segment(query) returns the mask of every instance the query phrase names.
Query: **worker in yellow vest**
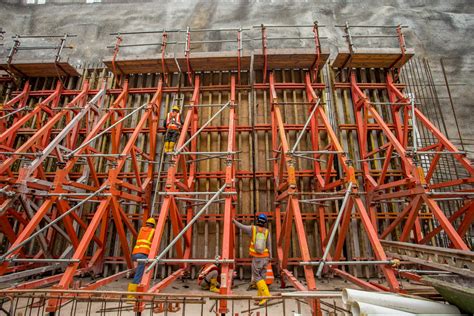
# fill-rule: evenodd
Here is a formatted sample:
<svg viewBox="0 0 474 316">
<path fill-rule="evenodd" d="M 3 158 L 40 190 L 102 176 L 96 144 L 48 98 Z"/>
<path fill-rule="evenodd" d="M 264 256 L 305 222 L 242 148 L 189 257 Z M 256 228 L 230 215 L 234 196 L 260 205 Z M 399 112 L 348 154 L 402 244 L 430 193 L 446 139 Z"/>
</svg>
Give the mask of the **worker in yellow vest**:
<svg viewBox="0 0 474 316">
<path fill-rule="evenodd" d="M 182 125 L 181 116 L 179 112 L 180 110 L 178 106 L 174 105 L 171 110 L 167 115 L 166 119 L 164 123 L 164 127 L 166 128 L 165 142 L 164 147 L 165 152 L 172 152 L 174 149 L 174 147 L 180 133 L 180 130 Z"/>
<path fill-rule="evenodd" d="M 269 231 L 265 226 L 268 221 L 267 216 L 263 214 L 258 215 L 256 225 L 244 225 L 234 219 L 233 220 L 234 224 L 240 229 L 247 233 L 251 238 L 249 249 L 249 253 L 252 258 L 252 278 L 255 282 L 258 290 L 258 296 L 266 297 L 270 297 L 270 293 L 266 282 L 267 268 L 270 257 L 269 249 L 270 245 Z M 267 299 L 263 298 L 258 304 L 261 306 L 266 304 Z"/>
<path fill-rule="evenodd" d="M 138 234 L 137 241 L 133 250 L 132 255 L 132 260 L 135 261 L 139 259 L 147 259 L 150 252 L 153 237 L 155 232 L 155 228 L 156 222 L 154 218 L 149 218 L 144 225 L 140 230 Z M 138 262 L 137 264 L 133 282 L 128 284 L 128 292 L 136 292 L 138 284 L 139 284 L 144 273 L 145 266 L 145 262 Z M 132 294 L 129 298 L 133 298 Z"/>
<path fill-rule="evenodd" d="M 198 285 L 204 290 L 208 290 L 214 293 L 220 293 L 219 286 L 218 278 L 220 273 L 219 268 L 216 264 L 212 263 L 208 263 L 201 268 L 197 281 L 198 281 Z"/>
</svg>

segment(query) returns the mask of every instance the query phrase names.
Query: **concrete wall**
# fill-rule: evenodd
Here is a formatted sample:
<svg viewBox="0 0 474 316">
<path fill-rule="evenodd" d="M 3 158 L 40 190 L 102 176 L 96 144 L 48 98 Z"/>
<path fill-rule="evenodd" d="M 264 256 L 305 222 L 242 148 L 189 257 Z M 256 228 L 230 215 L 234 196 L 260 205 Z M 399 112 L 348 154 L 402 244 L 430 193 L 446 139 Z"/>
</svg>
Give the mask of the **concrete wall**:
<svg viewBox="0 0 474 316">
<path fill-rule="evenodd" d="M 427 57 L 436 62 L 442 57 L 449 58 L 449 81 L 457 83 L 469 83 L 473 65 L 472 61 L 474 45 L 472 38 L 474 31 L 474 5 L 472 0 L 452 0 L 448 1 L 428 0 L 401 1 L 381 0 L 286 1 L 282 0 L 258 1 L 229 0 L 219 1 L 206 0 L 134 1 L 108 0 L 103 3 L 85 4 L 86 0 L 47 0 L 45 5 L 23 5 L 24 1 L 0 1 L 0 26 L 7 32 L 4 43 L 3 55 L 11 44 L 10 36 L 16 33 L 25 34 L 45 34 L 70 32 L 80 36 L 72 41 L 75 48 L 71 55 L 71 61 L 76 64 L 88 62 L 100 63 L 102 57 L 112 53 L 106 47 L 115 41 L 110 32 L 148 30 L 167 28 L 200 28 L 261 25 L 261 23 L 270 24 L 309 24 L 316 20 L 328 27 L 321 31 L 321 36 L 328 36 L 328 40 L 322 43 L 335 52 L 336 47 L 345 46 L 342 30 L 333 26 L 347 21 L 351 24 L 384 25 L 394 25 L 400 23 L 410 27 L 406 32 L 407 42 L 410 47 L 414 47 L 417 55 Z M 473 105 L 474 91 L 467 86 L 456 86 L 455 93 L 456 110 L 459 112 L 461 128 L 468 138 L 474 139 L 474 133 L 470 125 L 473 120 Z M 158 52 L 158 48 L 122 50 L 121 55 L 133 54 L 140 55 Z M 136 43 L 150 41 L 159 42 L 161 37 L 155 35 L 137 37 L 129 41 Z M 280 42 L 270 43 L 276 46 L 311 46 L 310 42 Z M 443 106 L 449 126 L 453 126 L 451 109 Z M 217 47 L 202 47 L 197 49 L 235 49 L 227 47 Z M 284 35 L 309 35 L 309 33 L 293 33 L 286 31 Z M 387 42 L 371 44 L 373 46 L 387 46 Z M 259 32 L 254 32 L 248 37 L 259 37 Z M 259 47 L 258 41 L 246 48 Z M 436 77 L 435 82 L 442 82 L 442 77 Z M 213 39 L 220 37 L 214 34 Z M 177 47 L 176 51 L 184 48 Z M 268 35 L 279 36 L 273 33 Z"/>
</svg>

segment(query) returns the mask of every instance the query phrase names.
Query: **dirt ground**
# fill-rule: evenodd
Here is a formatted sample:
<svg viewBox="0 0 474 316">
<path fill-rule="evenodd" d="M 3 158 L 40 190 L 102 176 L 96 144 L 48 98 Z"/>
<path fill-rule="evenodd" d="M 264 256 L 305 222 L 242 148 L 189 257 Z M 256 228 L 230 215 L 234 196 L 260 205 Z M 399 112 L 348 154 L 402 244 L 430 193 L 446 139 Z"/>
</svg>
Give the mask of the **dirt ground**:
<svg viewBox="0 0 474 316">
<path fill-rule="evenodd" d="M 229 300 L 229 315 L 248 315 L 249 309 L 252 315 L 310 315 L 310 310 L 305 300 L 292 298 L 282 300 L 281 294 L 295 292 L 294 288 L 290 287 L 284 289 L 280 287 L 279 279 L 276 279 L 274 284 L 270 286 L 270 291 L 275 298 L 268 302 L 266 309 L 254 306 L 254 301 L 246 299 L 235 300 L 232 304 Z M 179 280 L 175 282 L 162 293 L 178 295 L 186 291 L 186 297 L 190 300 L 186 305 L 180 304 L 179 309 L 167 312 L 168 315 L 215 315 L 215 300 L 206 298 L 204 304 L 200 304 L 195 301 L 191 303 L 194 295 L 209 295 L 208 291 L 201 290 L 195 280 Z M 85 299 L 67 303 L 58 311 L 58 315 L 95 315 L 99 314 L 112 315 L 135 315 L 132 304 L 127 304 L 125 299 L 121 301 L 103 300 L 99 302 L 90 303 L 90 300 Z M 318 281 L 318 293 L 341 293 L 344 288 L 358 288 L 352 284 L 337 278 L 335 279 L 323 279 Z M 16 315 L 42 315 L 44 311 L 44 305 L 31 307 L 32 301 L 24 298 L 14 303 Z M 340 297 L 322 299 L 321 307 L 326 316 L 335 311 L 336 315 L 344 315 L 343 309 L 345 308 Z M 236 280 L 233 289 L 233 295 L 256 296 L 256 290 L 248 290 L 248 280 Z M 121 279 L 102 288 L 103 291 L 126 291 L 129 279 Z M 401 286 L 412 291 L 430 291 L 430 288 L 416 284 L 412 284 L 407 281 L 403 281 Z M 153 315 L 150 305 L 147 305 L 142 315 Z M 11 308 L 8 302 L 2 306 L 6 309 Z M 90 279 L 84 278 L 81 282 L 88 283 Z M 172 308 L 176 308 L 175 303 Z"/>
</svg>

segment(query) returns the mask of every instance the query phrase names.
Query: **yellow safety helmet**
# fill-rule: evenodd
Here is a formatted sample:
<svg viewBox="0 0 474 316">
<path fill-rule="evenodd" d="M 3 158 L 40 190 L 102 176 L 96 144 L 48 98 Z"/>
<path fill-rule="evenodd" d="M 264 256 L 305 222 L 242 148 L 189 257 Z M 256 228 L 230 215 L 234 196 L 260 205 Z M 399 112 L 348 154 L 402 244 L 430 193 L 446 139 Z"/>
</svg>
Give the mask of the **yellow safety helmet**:
<svg viewBox="0 0 474 316">
<path fill-rule="evenodd" d="M 174 111 L 178 111 L 179 113 L 180 109 L 179 106 L 175 105 L 173 106 L 172 107 L 173 112 Z"/>
<path fill-rule="evenodd" d="M 156 223 L 156 222 L 154 218 L 151 218 L 147 219 L 146 223 L 148 224 L 149 223 L 154 225 L 155 227 Z"/>
</svg>

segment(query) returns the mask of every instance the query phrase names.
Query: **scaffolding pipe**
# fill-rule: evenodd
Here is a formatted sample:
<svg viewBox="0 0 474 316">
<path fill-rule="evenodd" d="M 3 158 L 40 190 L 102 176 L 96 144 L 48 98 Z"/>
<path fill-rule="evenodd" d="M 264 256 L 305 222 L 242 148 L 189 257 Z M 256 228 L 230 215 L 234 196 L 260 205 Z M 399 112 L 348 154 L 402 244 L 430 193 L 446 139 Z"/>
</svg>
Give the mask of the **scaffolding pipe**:
<svg viewBox="0 0 474 316">
<path fill-rule="evenodd" d="M 411 106 L 410 110 L 411 110 L 412 121 L 413 137 L 412 135 L 413 148 L 413 152 L 416 153 L 417 153 L 417 140 L 419 136 L 418 130 L 416 124 L 415 105 L 414 106 L 415 102 L 414 94 L 409 94 L 410 102 Z"/>
<path fill-rule="evenodd" d="M 30 258 L 8 258 L 10 259 L 6 259 L 3 261 L 14 262 L 23 262 L 42 263 L 73 263 L 80 262 L 80 260 L 78 259 L 53 259 L 55 258 L 50 259 Z"/>
<path fill-rule="evenodd" d="M 228 155 L 240 153 L 242 151 L 230 151 L 228 152 L 182 152 L 179 154 L 184 155 Z M 167 154 L 171 155 L 174 153 L 168 153 Z"/>
<path fill-rule="evenodd" d="M 29 110 L 32 109 L 28 107 L 25 107 L 17 109 L 12 112 L 0 117 L 0 120 L 2 120 L 17 113 L 21 111 Z M 1 109 L 1 111 L 5 111 L 5 109 Z"/>
<path fill-rule="evenodd" d="M 335 221 L 334 226 L 327 244 L 321 261 L 319 264 L 316 276 L 320 279 L 324 265 L 324 263 L 329 253 L 329 252 L 337 231 L 339 227 L 339 224 L 341 220 L 352 189 L 353 183 L 351 182 L 350 181 L 346 192 L 339 212 Z"/>
<path fill-rule="evenodd" d="M 144 108 L 149 105 L 149 103 L 145 103 L 119 120 L 89 140 L 81 145 L 77 148 L 69 153 L 65 157 L 69 159 L 70 157 L 74 156 L 74 154 L 82 149 L 106 133 L 117 125 L 121 123 L 128 118 L 140 110 Z"/>
<path fill-rule="evenodd" d="M 296 150 L 302 138 L 305 133 L 305 131 L 310 123 L 312 118 L 316 111 L 320 103 L 321 98 L 320 100 L 318 97 L 318 100 L 314 106 L 313 109 L 310 114 L 306 121 L 304 126 L 297 139 L 293 147 L 290 152 L 290 154 L 294 153 Z"/>
<path fill-rule="evenodd" d="M 31 162 L 28 168 L 28 175 L 30 175 L 34 170 L 38 168 L 41 164 L 53 150 L 57 148 L 60 143 L 67 135 L 71 130 L 77 126 L 84 116 L 88 113 L 92 106 L 96 104 L 99 100 L 103 103 L 102 97 L 105 96 L 106 90 L 105 85 L 82 110 L 79 114 L 78 114 L 70 121 L 68 125 L 64 127 L 61 131 L 48 145 L 48 146 L 41 151 L 41 155 Z"/>
<path fill-rule="evenodd" d="M 170 263 L 214 263 L 218 264 L 223 263 L 232 263 L 236 262 L 232 259 L 160 259 L 159 261 L 158 259 L 158 264 L 163 263 L 163 264 Z M 142 263 L 146 263 L 153 262 L 156 260 L 154 259 L 138 259 L 137 262 Z"/>
<path fill-rule="evenodd" d="M 337 151 L 323 150 L 319 150 L 317 151 L 293 151 L 290 153 L 297 154 L 344 154 L 347 152 L 341 151 Z"/>
<path fill-rule="evenodd" d="M 150 271 L 163 257 L 176 243 L 186 232 L 197 220 L 207 209 L 213 202 L 214 200 L 218 198 L 220 194 L 224 191 L 227 185 L 225 183 L 214 195 L 192 219 L 168 245 L 158 256 L 153 259 L 151 265 L 147 268 L 146 272 L 149 273 Z"/>
<path fill-rule="evenodd" d="M 174 192 L 174 191 L 172 192 L 158 192 L 158 195 L 214 195 L 218 193 L 220 192 L 189 192 L 183 191 L 185 192 L 178 191 Z M 237 193 L 233 192 L 223 192 L 220 194 L 225 195 L 233 195 Z"/>
<path fill-rule="evenodd" d="M 222 108 L 217 111 L 200 129 L 194 134 L 177 150 L 172 154 L 176 155 L 180 154 L 180 153 L 193 139 L 199 135 L 201 131 L 205 129 L 211 122 L 214 119 L 225 109 L 230 105 L 231 101 L 228 101 L 227 103 L 222 106 Z"/>
<path fill-rule="evenodd" d="M 455 272 L 436 270 L 427 270 L 409 269 L 398 269 L 399 272 L 404 272 L 420 274 L 452 274 Z"/>
<path fill-rule="evenodd" d="M 314 202 L 329 201 L 333 201 L 342 200 L 346 197 L 341 196 L 339 197 L 324 198 L 312 199 L 300 200 L 300 202 Z"/>
<path fill-rule="evenodd" d="M 66 216 L 81 206 L 107 188 L 109 187 L 107 186 L 103 186 L 103 187 L 96 191 L 95 193 L 83 200 L 79 203 L 70 209 L 59 216 L 54 220 L 49 223 L 42 228 L 38 230 L 29 237 L 15 246 L 11 248 L 4 254 L 0 257 L 0 263 L 5 261 L 6 257 L 18 249 L 19 249 L 28 242 L 47 229 L 52 226 Z"/>
<path fill-rule="evenodd" d="M 299 262 L 299 265 L 307 265 L 314 266 L 319 265 L 322 263 L 326 265 L 363 265 L 382 264 L 386 264 L 391 265 L 397 263 L 397 261 L 393 260 L 384 260 L 364 261 L 352 261 L 348 260 L 350 261 L 315 261 L 303 262 Z"/>
</svg>

